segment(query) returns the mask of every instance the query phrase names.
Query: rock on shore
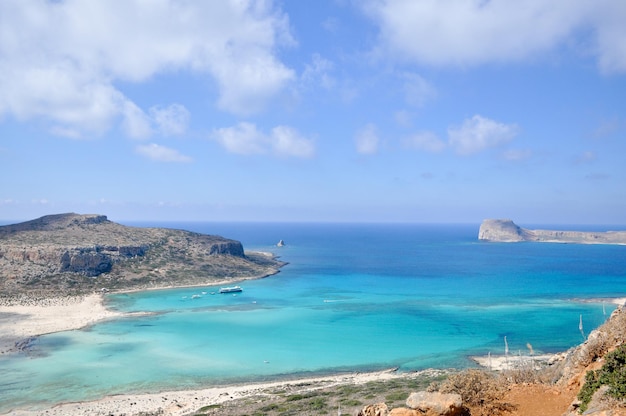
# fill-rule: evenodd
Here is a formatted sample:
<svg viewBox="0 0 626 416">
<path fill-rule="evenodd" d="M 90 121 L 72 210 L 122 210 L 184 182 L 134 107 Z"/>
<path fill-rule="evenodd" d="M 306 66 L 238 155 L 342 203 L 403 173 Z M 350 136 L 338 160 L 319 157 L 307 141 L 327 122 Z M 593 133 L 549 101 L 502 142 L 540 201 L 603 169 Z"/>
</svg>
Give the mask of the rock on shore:
<svg viewBox="0 0 626 416">
<path fill-rule="evenodd" d="M 532 230 L 523 228 L 516 225 L 511 219 L 487 219 L 481 224 L 478 235 L 479 240 L 498 242 L 519 242 L 523 241 L 542 242 L 570 243 L 587 244 L 626 244 L 626 231 L 589 232 L 577 231 L 543 230 Z"/>
</svg>

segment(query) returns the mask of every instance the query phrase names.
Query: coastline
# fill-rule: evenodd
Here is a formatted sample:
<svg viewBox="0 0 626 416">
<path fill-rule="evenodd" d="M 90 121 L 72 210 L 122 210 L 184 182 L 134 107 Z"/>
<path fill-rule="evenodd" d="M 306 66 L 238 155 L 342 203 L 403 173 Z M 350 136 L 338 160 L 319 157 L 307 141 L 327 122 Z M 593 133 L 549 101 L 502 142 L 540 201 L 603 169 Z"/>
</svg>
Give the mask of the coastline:
<svg viewBox="0 0 626 416">
<path fill-rule="evenodd" d="M 55 298 L 49 298 L 45 300 L 39 300 L 24 304 L 26 300 L 22 299 L 15 304 L 0 306 L 0 355 L 18 351 L 29 346 L 30 340 L 39 336 L 52 333 L 80 329 L 94 324 L 101 321 L 126 316 L 127 314 L 110 310 L 105 307 L 102 294 L 95 293 L 90 295 Z"/>
<path fill-rule="evenodd" d="M 301 394 L 342 385 L 355 385 L 401 378 L 414 378 L 443 373 L 445 370 L 428 370 L 412 373 L 399 373 L 394 369 L 373 372 L 351 373 L 268 382 L 255 382 L 190 390 L 170 391 L 163 391 L 155 393 L 131 394 L 108 396 L 94 401 L 61 403 L 51 407 L 37 410 L 21 409 L 11 411 L 4 415 L 21 416 L 76 416 L 83 415 L 106 416 L 113 414 L 131 415 L 151 412 L 171 416 L 182 416 L 190 414 L 203 407 L 218 405 L 233 400 L 258 396 L 268 397 L 282 395 L 286 390 L 291 394 Z"/>
<path fill-rule="evenodd" d="M 189 390 L 171 391 L 108 396 L 92 401 L 63 403 L 36 410 L 24 409 L 12 410 L 5 414 L 29 416 L 38 415 L 110 415 L 112 410 L 123 414 L 136 414 L 142 412 L 162 412 L 167 415 L 184 415 L 203 407 L 220 404 L 230 400 L 261 395 L 271 395 L 271 389 L 278 390 L 288 388 L 296 392 L 309 391 L 345 384 L 360 384 L 372 381 L 382 381 L 400 377 L 414 377 L 431 372 L 444 370 L 427 370 L 416 373 L 398 373 L 394 369 L 376 372 L 348 373 L 306 378 L 299 378 L 268 382 L 253 382 Z M 56 332 L 75 330 L 90 326 L 101 321 L 145 314 L 144 312 L 132 313 L 124 313 L 107 309 L 104 292 L 82 296 L 31 300 L 28 304 L 0 305 L 0 354 L 15 353 L 28 348 L 31 341 L 38 336 Z M 514 363 L 518 357 L 471 357 L 477 364 L 494 370 L 506 368 Z M 626 298 L 615 298 L 590 299 L 589 302 L 605 302 L 623 306 L 626 302 Z M 539 362 L 557 359 L 560 354 L 533 357 Z M 233 279 L 209 283 L 215 285 L 233 282 Z M 142 290 L 164 290 L 170 287 L 159 287 Z M 19 299 L 22 303 L 26 299 Z M 123 293 L 128 291 L 114 292 Z"/>
<path fill-rule="evenodd" d="M 91 294 L 85 295 L 50 297 L 45 299 L 29 299 L 24 297 L 0 300 L 0 355 L 17 352 L 27 348 L 33 339 L 43 335 L 59 332 L 77 330 L 90 326 L 102 321 L 126 317 L 149 315 L 149 312 L 138 312 L 130 313 L 111 310 L 106 307 L 104 298 L 106 294 L 128 293 L 212 286 L 217 286 L 261 279 L 277 274 L 278 270 L 276 273 L 244 278 L 224 279 L 192 285 L 174 286 L 170 285 L 138 288 L 106 292 L 95 292 Z M 267 255 L 272 253 L 258 253 Z"/>
</svg>

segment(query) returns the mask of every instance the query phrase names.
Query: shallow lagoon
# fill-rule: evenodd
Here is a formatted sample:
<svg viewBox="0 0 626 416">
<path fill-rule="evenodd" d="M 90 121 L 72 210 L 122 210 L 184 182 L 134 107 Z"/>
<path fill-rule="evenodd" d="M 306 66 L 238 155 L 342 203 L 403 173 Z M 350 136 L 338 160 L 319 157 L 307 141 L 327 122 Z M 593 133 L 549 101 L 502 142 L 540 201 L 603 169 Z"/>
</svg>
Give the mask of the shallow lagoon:
<svg viewBox="0 0 626 416">
<path fill-rule="evenodd" d="M 472 366 L 469 355 L 505 352 L 503 338 L 506 334 L 511 353 L 527 353 L 527 342 L 538 352 L 557 352 L 582 342 L 578 319 L 582 314 L 585 333 L 603 322 L 615 306 L 592 300 L 626 294 L 626 247 L 529 243 L 509 244 L 482 243 L 476 240 L 478 226 L 293 224 L 164 224 L 242 240 L 246 249 L 272 251 L 289 263 L 277 276 L 239 283 L 245 291 L 235 295 L 216 294 L 218 287 L 204 287 L 108 295 L 109 307 L 124 311 L 150 311 L 155 315 L 105 322 L 85 330 L 60 333 L 41 337 L 30 355 L 0 358 L 0 410 L 22 405 L 92 399 L 111 394 L 197 387 L 204 385 L 298 376 L 303 374 L 399 367 L 403 372 L 420 369 Z M 274 246 L 282 238 L 288 243 L 284 248 Z"/>
</svg>

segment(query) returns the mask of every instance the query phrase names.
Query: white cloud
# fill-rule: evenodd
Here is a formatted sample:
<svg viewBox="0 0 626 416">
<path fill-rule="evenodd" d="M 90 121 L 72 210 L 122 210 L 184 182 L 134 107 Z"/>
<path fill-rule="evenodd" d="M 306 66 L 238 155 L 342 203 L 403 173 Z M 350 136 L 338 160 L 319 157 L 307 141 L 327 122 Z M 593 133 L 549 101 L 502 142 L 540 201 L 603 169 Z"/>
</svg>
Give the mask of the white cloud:
<svg viewBox="0 0 626 416">
<path fill-rule="evenodd" d="M 591 3 L 594 5 L 591 16 L 595 24 L 594 26 L 596 38 L 594 46 L 594 51 L 598 56 L 600 69 L 605 73 L 622 72 L 626 71 L 626 23 L 626 3 L 621 0 L 604 0 Z"/>
<path fill-rule="evenodd" d="M 513 139 L 518 134 L 518 127 L 514 124 L 506 124 L 497 122 L 479 115 L 475 115 L 470 119 L 466 119 L 460 127 L 450 127 L 448 130 L 449 143 L 459 154 L 466 155 L 472 154 L 489 148 L 496 147 Z"/>
<path fill-rule="evenodd" d="M 402 59 L 436 65 L 474 65 L 492 62 L 513 62 L 526 60 L 568 44 L 591 43 L 601 69 L 608 72 L 626 70 L 626 9 L 623 0 L 520 0 L 513 2 L 506 0 L 473 1 L 411 0 L 371 0 L 362 4 L 367 13 L 376 21 L 380 28 L 380 49 Z M 585 36 L 591 37 L 588 41 Z"/>
<path fill-rule="evenodd" d="M 182 154 L 176 150 L 163 146 L 153 143 L 149 143 L 151 144 L 139 145 L 136 148 L 137 153 L 152 160 L 160 162 L 172 162 L 185 163 L 190 162 L 193 160 L 187 156 Z"/>
<path fill-rule="evenodd" d="M 378 152 L 379 144 L 380 140 L 378 136 L 376 126 L 373 124 L 368 124 L 357 132 L 355 139 L 356 149 L 359 154 L 374 154 Z"/>
<path fill-rule="evenodd" d="M 151 121 L 149 118 L 140 108 L 130 101 L 126 101 L 122 109 L 124 117 L 122 126 L 126 135 L 132 138 L 141 139 L 150 137 L 153 133 L 151 125 Z"/>
<path fill-rule="evenodd" d="M 123 115 L 122 126 L 124 132 L 128 137 L 138 139 L 147 139 L 157 133 L 163 136 L 181 136 L 187 131 L 190 115 L 189 111 L 183 106 L 179 104 L 173 104 L 167 107 L 155 106 L 151 107 L 147 114 L 131 101 L 125 101 L 124 105 L 122 109 Z"/>
<path fill-rule="evenodd" d="M 269 134 L 264 133 L 258 129 L 254 123 L 242 122 L 233 127 L 221 128 L 213 131 L 212 138 L 222 145 L 229 152 L 243 155 L 262 154 L 266 154 L 270 153 L 279 156 L 289 156 L 306 158 L 314 156 L 315 148 L 313 141 L 302 136 L 293 128 L 286 126 L 278 126 L 273 128 Z"/>
<path fill-rule="evenodd" d="M 505 160 L 512 161 L 519 161 L 529 159 L 533 154 L 532 150 L 526 149 L 510 149 L 503 152 L 502 156 Z"/>
<path fill-rule="evenodd" d="M 272 1 L 235 0 L 214 2 L 198 2 L 122 0 L 87 2 L 81 0 L 49 1 L 23 0 L 0 1 L 0 16 L 4 16 L 0 33 L 0 116 L 11 115 L 20 120 L 44 119 L 56 133 L 72 136 L 100 135 L 122 119 L 128 132 L 136 136 L 146 135 L 145 129 L 138 128 L 136 111 L 128 112 L 134 103 L 116 87 L 116 81 L 142 83 L 161 73 L 171 71 L 191 71 L 211 77 L 218 86 L 217 104 L 223 110 L 237 114 L 249 114 L 260 110 L 294 78 L 294 72 L 279 61 L 275 54 L 279 46 L 292 44 L 287 18 L 273 7 Z"/>
<path fill-rule="evenodd" d="M 316 53 L 312 57 L 311 63 L 306 65 L 301 77 L 302 81 L 306 84 L 315 85 L 320 85 L 326 89 L 330 89 L 334 87 L 336 82 L 333 77 L 329 75 L 329 72 L 333 70 L 334 66 L 333 62 Z"/>
<path fill-rule="evenodd" d="M 413 149 L 421 150 L 434 153 L 443 151 L 446 147 L 446 143 L 438 137 L 435 133 L 428 131 L 423 131 L 415 134 L 405 139 L 404 143 L 406 147 Z"/>
<path fill-rule="evenodd" d="M 267 139 L 256 127 L 253 123 L 241 122 L 237 126 L 217 129 L 213 131 L 212 137 L 228 151 L 234 153 L 246 155 L 255 154 L 261 154 L 266 152 L 265 143 Z"/>
<path fill-rule="evenodd" d="M 271 138 L 272 146 L 276 154 L 284 156 L 309 157 L 313 156 L 315 152 L 315 149 L 312 141 L 303 137 L 293 128 L 286 126 L 278 126 L 272 129 Z"/>
<path fill-rule="evenodd" d="M 190 113 L 183 105 L 177 104 L 173 104 L 165 108 L 158 106 L 151 107 L 149 111 L 150 116 L 156 125 L 160 133 L 165 136 L 178 136 L 182 135 L 186 132 L 190 118 Z"/>
<path fill-rule="evenodd" d="M 404 80 L 403 87 L 406 102 L 411 105 L 417 107 L 422 107 L 427 101 L 436 97 L 437 93 L 435 87 L 418 74 L 412 73 L 404 73 L 400 76 Z"/>
</svg>

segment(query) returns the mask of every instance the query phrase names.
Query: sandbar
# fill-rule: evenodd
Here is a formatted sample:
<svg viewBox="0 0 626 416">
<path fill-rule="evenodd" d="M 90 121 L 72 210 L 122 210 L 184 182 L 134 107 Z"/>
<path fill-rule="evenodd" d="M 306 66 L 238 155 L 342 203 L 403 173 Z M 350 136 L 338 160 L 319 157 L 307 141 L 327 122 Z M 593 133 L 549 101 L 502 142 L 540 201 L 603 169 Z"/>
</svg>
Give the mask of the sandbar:
<svg viewBox="0 0 626 416">
<path fill-rule="evenodd" d="M 28 339 L 46 334 L 83 328 L 104 320 L 122 317 L 124 313 L 109 310 L 105 307 L 102 294 L 95 293 L 90 295 L 54 298 L 29 302 L 27 299 L 21 299 L 15 304 L 0 304 L 0 354 L 14 352 L 27 344 Z"/>
</svg>

